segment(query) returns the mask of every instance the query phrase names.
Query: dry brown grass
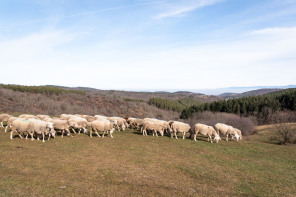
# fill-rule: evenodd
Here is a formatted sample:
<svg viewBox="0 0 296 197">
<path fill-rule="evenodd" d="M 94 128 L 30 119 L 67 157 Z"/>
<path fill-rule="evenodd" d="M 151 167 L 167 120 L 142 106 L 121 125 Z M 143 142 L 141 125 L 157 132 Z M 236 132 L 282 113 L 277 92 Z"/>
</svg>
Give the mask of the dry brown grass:
<svg viewBox="0 0 296 197">
<path fill-rule="evenodd" d="M 86 135 L 82 134 L 72 137 L 57 138 L 44 143 L 40 141 L 21 140 L 17 137 L 10 141 L 8 133 L 0 132 L 0 196 L 131 196 L 273 196 L 278 196 L 283 194 L 287 196 L 296 196 L 295 152 L 296 146 L 282 146 L 259 142 L 257 138 L 249 137 L 239 143 L 222 141 L 218 144 L 211 144 L 206 142 L 206 138 L 198 137 L 199 141 L 177 139 L 172 139 L 168 137 L 161 137 L 155 138 L 151 136 L 143 137 L 133 130 L 129 130 L 125 132 L 115 132 L 114 139 L 107 137 L 103 139 L 96 137 L 90 138 Z"/>
</svg>

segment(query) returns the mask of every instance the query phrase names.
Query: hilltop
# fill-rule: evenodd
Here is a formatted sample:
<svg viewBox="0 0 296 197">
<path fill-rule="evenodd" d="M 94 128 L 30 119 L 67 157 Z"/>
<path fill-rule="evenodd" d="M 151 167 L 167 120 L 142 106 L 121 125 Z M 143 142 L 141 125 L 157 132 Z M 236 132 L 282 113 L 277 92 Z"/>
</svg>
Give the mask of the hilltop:
<svg viewBox="0 0 296 197">
<path fill-rule="evenodd" d="M 270 88 L 272 89 L 261 89 L 249 91 L 241 93 L 224 93 L 217 96 L 221 97 L 225 99 L 230 98 L 239 98 L 251 96 L 257 96 L 266 94 L 282 90 L 283 89 L 274 89 Z"/>
</svg>

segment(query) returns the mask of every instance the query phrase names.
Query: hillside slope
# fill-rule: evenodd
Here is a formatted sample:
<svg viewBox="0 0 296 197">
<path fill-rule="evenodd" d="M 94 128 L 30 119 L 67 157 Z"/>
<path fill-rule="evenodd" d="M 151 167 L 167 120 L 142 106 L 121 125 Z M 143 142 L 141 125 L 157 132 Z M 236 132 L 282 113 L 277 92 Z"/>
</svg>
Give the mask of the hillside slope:
<svg viewBox="0 0 296 197">
<path fill-rule="evenodd" d="M 99 96 L 113 96 L 118 97 L 135 99 L 147 101 L 152 98 L 158 98 L 175 100 L 187 98 L 192 98 L 198 100 L 202 102 L 207 102 L 218 101 L 222 99 L 216 96 L 207 95 L 196 93 L 185 91 L 181 91 L 170 93 L 172 92 L 163 92 L 165 91 L 157 92 L 140 92 L 130 91 L 110 90 L 101 90 L 92 88 L 84 87 L 75 87 L 73 88 L 61 86 L 49 86 L 52 87 L 59 87 L 65 89 L 80 90 L 85 91 L 90 94 L 93 94 Z"/>
<path fill-rule="evenodd" d="M 239 94 L 235 93 L 224 93 L 219 95 L 219 97 L 226 98 L 224 99 L 231 98 L 239 98 L 251 96 L 257 96 L 266 94 L 282 90 L 283 89 L 257 89 L 259 90 L 255 90 L 244 92 Z"/>
<path fill-rule="evenodd" d="M 0 165 L 0 196 L 145 196 L 283 196 L 296 196 L 295 156 L 296 152 L 296 146 L 280 146 L 266 141 L 271 135 L 267 133 L 269 128 L 260 128 L 257 135 L 245 137 L 243 141 L 237 142 L 224 140 L 216 144 L 208 143 L 206 137 L 198 136 L 198 142 L 188 139 L 172 139 L 167 136 L 160 137 L 142 136 L 139 131 L 129 130 L 122 132 L 114 131 L 114 140 L 107 136 L 105 138 L 91 137 L 84 134 L 63 138 L 59 136 L 44 143 L 40 141 L 21 140 L 16 136 L 13 140 L 9 140 L 9 133 L 5 133 L 0 128 Z"/>
<path fill-rule="evenodd" d="M 62 93 L 49 95 L 45 94 L 15 91 L 8 89 L 0 88 L 0 112 L 18 112 L 23 113 L 44 114 L 55 115 L 64 113 L 77 114 L 87 114 L 91 115 L 100 114 L 108 116 L 135 117 L 143 118 L 146 117 L 153 117 L 163 119 L 178 119 L 179 113 L 170 111 L 162 110 L 150 105 L 145 102 L 129 102 L 122 98 L 111 96 L 98 96 L 94 94 L 88 94 L 84 95 L 72 93 Z"/>
</svg>

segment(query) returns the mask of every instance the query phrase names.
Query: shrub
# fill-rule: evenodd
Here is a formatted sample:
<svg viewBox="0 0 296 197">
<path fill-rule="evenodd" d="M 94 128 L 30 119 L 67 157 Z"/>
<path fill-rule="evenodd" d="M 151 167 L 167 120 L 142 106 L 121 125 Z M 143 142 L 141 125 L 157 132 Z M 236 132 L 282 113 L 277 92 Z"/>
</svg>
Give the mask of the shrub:
<svg viewBox="0 0 296 197">
<path fill-rule="evenodd" d="M 144 100 L 140 99 L 124 98 L 124 101 L 129 102 L 144 102 Z"/>
<path fill-rule="evenodd" d="M 272 137 L 273 141 L 275 139 L 280 141 L 280 143 L 287 145 L 287 144 L 291 144 L 296 143 L 296 126 L 290 123 L 279 123 L 281 124 L 276 124 L 276 135 Z"/>
</svg>

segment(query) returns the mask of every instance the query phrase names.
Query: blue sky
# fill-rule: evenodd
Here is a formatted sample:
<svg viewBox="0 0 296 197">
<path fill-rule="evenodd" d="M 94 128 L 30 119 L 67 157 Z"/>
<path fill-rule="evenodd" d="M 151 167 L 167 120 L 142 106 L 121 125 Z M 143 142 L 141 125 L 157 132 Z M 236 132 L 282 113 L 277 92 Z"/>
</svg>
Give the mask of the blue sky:
<svg viewBox="0 0 296 197">
<path fill-rule="evenodd" d="M 48 84 L 70 86 L 85 86 L 103 89 L 138 90 L 179 90 L 253 86 L 275 86 L 296 84 L 296 0 L 158 0 L 83 0 L 0 0 L 0 46 L 1 74 L 0 83 L 9 84 L 38 85 L 44 85 Z"/>
</svg>

